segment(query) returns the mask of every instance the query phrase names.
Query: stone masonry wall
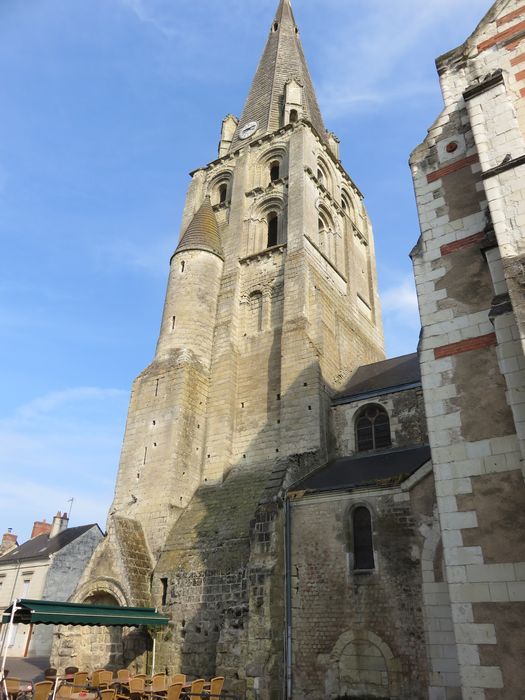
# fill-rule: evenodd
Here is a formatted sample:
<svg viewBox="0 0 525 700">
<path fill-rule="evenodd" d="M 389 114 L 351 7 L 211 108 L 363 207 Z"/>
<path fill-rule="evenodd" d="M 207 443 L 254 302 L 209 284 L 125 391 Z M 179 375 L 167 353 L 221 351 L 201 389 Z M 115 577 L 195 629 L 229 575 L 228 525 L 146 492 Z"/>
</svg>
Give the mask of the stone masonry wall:
<svg viewBox="0 0 525 700">
<path fill-rule="evenodd" d="M 417 529 L 426 519 L 424 513 L 417 515 L 411 508 L 410 497 L 399 489 L 356 492 L 349 494 L 311 495 L 292 502 L 292 575 L 293 699 L 300 700 L 342 697 L 346 694 L 410 700 L 427 698 L 429 679 L 423 606 L 423 585 L 421 571 L 421 537 Z M 370 573 L 354 573 L 351 567 L 351 510 L 358 505 L 367 505 L 372 512 L 376 569 Z"/>
</svg>

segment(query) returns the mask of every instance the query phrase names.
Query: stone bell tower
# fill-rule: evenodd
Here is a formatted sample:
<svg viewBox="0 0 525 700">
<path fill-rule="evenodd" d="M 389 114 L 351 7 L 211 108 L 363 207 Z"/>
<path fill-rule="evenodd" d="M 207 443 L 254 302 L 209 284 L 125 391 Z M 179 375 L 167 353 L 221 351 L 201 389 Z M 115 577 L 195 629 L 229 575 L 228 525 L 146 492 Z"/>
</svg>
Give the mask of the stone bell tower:
<svg viewBox="0 0 525 700">
<path fill-rule="evenodd" d="M 224 674 L 233 686 L 261 697 L 280 697 L 283 656 L 284 608 L 281 493 L 288 484 L 325 461 L 329 453 L 328 416 L 330 396 L 343 386 L 357 366 L 384 358 L 372 231 L 361 193 L 340 163 L 337 137 L 326 131 L 302 49 L 300 37 L 289 0 L 280 2 L 240 120 L 230 115 L 223 120 L 218 158 L 193 173 L 183 216 L 181 239 L 172 257 L 164 312 L 154 361 L 134 382 L 115 495 L 108 522 L 108 537 L 98 549 L 76 595 L 80 601 L 102 589 L 124 604 L 154 603 L 171 616 L 172 630 L 158 646 L 159 662 L 171 670 L 202 675 Z"/>
</svg>

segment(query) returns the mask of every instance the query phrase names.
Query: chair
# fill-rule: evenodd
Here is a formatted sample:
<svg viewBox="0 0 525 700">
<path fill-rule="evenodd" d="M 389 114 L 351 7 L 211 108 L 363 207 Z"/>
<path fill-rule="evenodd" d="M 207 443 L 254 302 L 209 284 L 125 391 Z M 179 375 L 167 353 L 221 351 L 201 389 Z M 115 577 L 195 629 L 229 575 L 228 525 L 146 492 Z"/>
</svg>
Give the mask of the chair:
<svg viewBox="0 0 525 700">
<path fill-rule="evenodd" d="M 205 679 L 197 679 L 192 681 L 190 691 L 190 700 L 192 700 L 197 697 L 202 696 L 203 691 L 205 683 Z"/>
<path fill-rule="evenodd" d="M 219 697 L 221 693 L 224 684 L 225 678 L 223 677 L 215 677 L 211 679 L 209 687 L 209 693 L 210 697 Z"/>
<path fill-rule="evenodd" d="M 122 684 L 126 684 L 129 682 L 130 676 L 131 675 L 129 669 L 121 669 L 117 671 L 117 681 Z"/>
<path fill-rule="evenodd" d="M 167 696 L 166 700 L 179 700 L 182 692 L 183 684 L 182 682 L 178 682 L 170 685 L 167 690 Z"/>
<path fill-rule="evenodd" d="M 180 683 L 184 685 L 186 682 L 186 675 L 181 673 L 174 675 L 171 680 L 171 684 L 176 684 Z"/>
<path fill-rule="evenodd" d="M 155 694 L 165 694 L 167 689 L 167 683 L 168 679 L 164 673 L 158 673 L 153 676 L 151 685 L 150 689 L 150 693 Z"/>
<path fill-rule="evenodd" d="M 98 686 L 101 690 L 103 688 L 107 690 L 112 683 L 113 681 L 113 672 L 106 670 L 100 670 L 98 677 Z"/>
<path fill-rule="evenodd" d="M 73 676 L 73 686 L 76 693 L 80 689 L 84 688 L 87 684 L 88 676 L 88 672 L 82 672 L 76 671 Z"/>
<path fill-rule="evenodd" d="M 7 692 L 10 700 L 14 700 L 20 691 L 20 679 L 15 677 L 9 677 L 5 680 Z"/>
<path fill-rule="evenodd" d="M 130 694 L 133 693 L 138 693 L 143 694 L 145 690 L 145 681 L 146 677 L 145 674 L 141 674 L 130 678 L 129 683 L 129 690 Z"/>
<path fill-rule="evenodd" d="M 55 697 L 61 700 L 67 700 L 71 695 L 73 691 L 73 686 L 63 681 L 58 687 Z"/>
<path fill-rule="evenodd" d="M 116 689 L 102 689 L 104 690 L 100 690 L 100 696 L 101 700 L 115 700 L 116 693 Z"/>
<path fill-rule="evenodd" d="M 34 684 L 33 693 L 33 700 L 48 700 L 49 695 L 52 693 L 53 686 L 53 682 L 49 681 L 42 681 Z"/>
</svg>

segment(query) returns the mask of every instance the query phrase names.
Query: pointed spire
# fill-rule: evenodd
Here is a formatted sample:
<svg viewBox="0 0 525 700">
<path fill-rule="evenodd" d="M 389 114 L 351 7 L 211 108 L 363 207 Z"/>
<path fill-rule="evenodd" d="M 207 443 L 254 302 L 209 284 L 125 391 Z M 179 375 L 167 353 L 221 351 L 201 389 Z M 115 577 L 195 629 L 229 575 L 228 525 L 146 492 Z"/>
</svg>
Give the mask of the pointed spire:
<svg viewBox="0 0 525 700">
<path fill-rule="evenodd" d="M 202 250 L 210 252 L 224 260 L 218 224 L 211 202 L 210 197 L 206 196 L 201 206 L 195 214 L 187 229 L 182 236 L 176 249 L 175 254 L 185 250 Z"/>
<path fill-rule="evenodd" d="M 238 148 L 243 141 L 239 134 L 248 123 L 257 122 L 257 130 L 253 133 L 254 137 L 277 130 L 282 126 L 283 107 L 286 85 L 290 80 L 294 80 L 302 86 L 303 100 L 303 116 L 310 121 L 323 139 L 326 132 L 313 85 L 304 55 L 298 29 L 289 0 L 280 0 L 265 48 L 257 69 L 231 148 Z"/>
</svg>

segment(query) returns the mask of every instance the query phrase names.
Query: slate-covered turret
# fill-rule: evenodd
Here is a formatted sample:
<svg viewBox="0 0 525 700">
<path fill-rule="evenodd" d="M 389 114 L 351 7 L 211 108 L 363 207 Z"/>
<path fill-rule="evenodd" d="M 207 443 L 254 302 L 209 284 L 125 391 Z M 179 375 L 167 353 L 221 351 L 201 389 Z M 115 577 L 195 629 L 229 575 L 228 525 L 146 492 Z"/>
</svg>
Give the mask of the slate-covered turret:
<svg viewBox="0 0 525 700">
<path fill-rule="evenodd" d="M 223 265 L 223 256 L 218 223 L 209 197 L 206 197 L 181 238 L 170 264 L 170 273 L 161 328 L 156 355 L 157 359 L 161 359 L 179 348 L 191 351 L 207 369 L 210 364 L 213 335 L 219 290 Z"/>
</svg>

